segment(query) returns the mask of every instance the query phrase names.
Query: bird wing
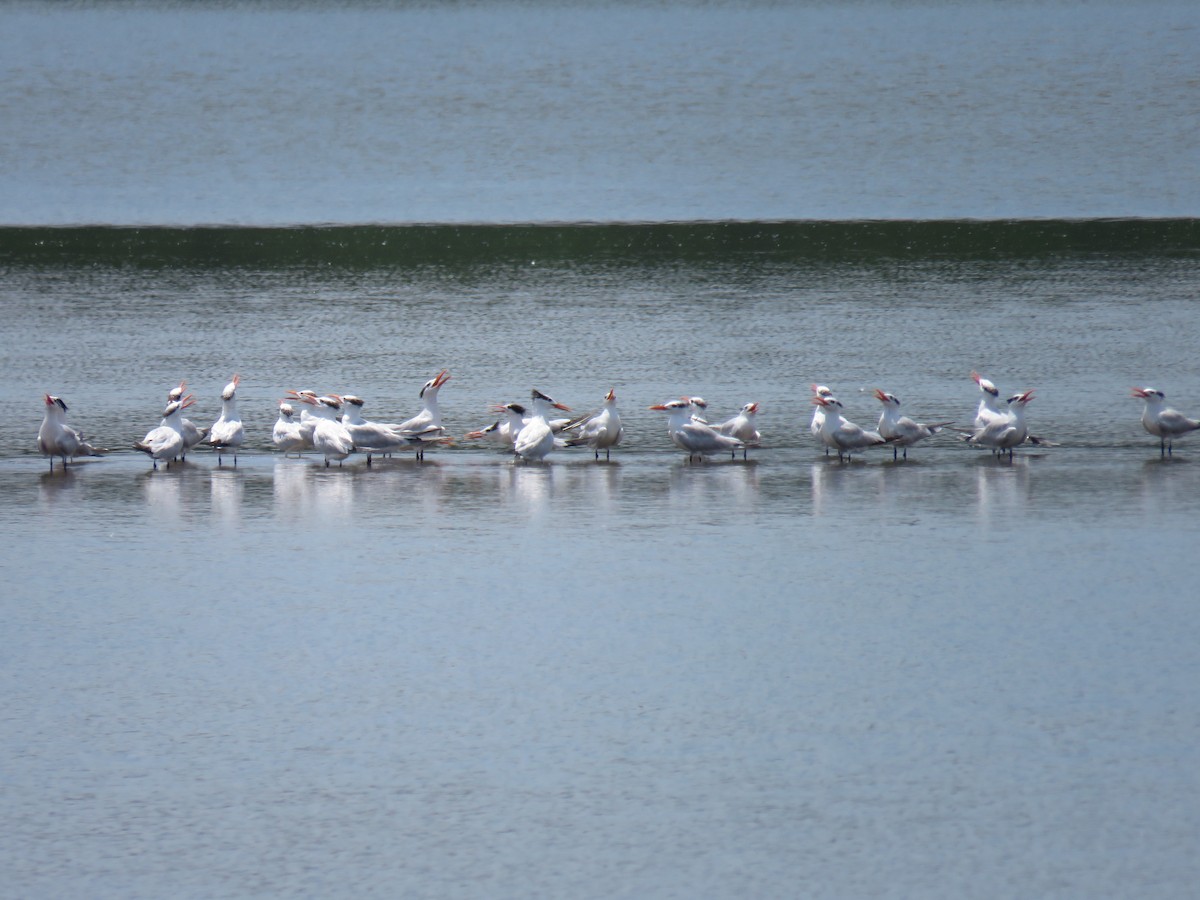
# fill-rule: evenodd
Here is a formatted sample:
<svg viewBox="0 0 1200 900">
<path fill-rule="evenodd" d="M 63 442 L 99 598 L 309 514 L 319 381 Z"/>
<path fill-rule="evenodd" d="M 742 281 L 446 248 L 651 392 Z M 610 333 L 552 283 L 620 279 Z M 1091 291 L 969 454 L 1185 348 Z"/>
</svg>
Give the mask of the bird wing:
<svg viewBox="0 0 1200 900">
<path fill-rule="evenodd" d="M 743 447 L 743 442 L 735 438 L 720 433 L 708 425 L 692 421 L 683 424 L 679 430 L 685 449 L 698 450 L 730 449 Z"/>
<path fill-rule="evenodd" d="M 395 430 L 402 432 L 421 432 L 431 425 L 436 425 L 430 410 L 424 409 L 421 412 L 409 419 L 397 425 L 394 425 Z"/>
<path fill-rule="evenodd" d="M 519 432 L 514 442 L 514 450 L 522 456 L 535 451 L 539 448 L 542 442 L 552 435 L 551 427 L 542 419 L 534 419 Z"/>
<path fill-rule="evenodd" d="M 1160 427 L 1169 434 L 1179 434 L 1200 428 L 1200 421 L 1191 419 L 1174 409 L 1164 409 L 1158 417 Z"/>
<path fill-rule="evenodd" d="M 213 446 L 235 446 L 241 443 L 244 436 L 244 429 L 241 420 L 229 420 L 219 419 L 210 429 L 206 442 Z"/>
</svg>

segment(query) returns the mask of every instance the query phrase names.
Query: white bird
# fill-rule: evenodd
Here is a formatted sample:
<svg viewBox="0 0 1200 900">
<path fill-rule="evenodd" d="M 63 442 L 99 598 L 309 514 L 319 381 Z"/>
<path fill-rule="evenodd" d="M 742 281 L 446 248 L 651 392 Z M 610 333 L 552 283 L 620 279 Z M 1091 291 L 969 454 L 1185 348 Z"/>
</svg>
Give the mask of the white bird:
<svg viewBox="0 0 1200 900">
<path fill-rule="evenodd" d="M 439 390 L 450 378 L 448 371 L 444 369 L 424 384 L 419 394 L 422 404 L 422 410 L 411 418 L 395 426 L 396 430 L 409 438 L 409 446 L 415 448 L 417 459 L 423 459 L 426 447 L 432 443 L 446 443 L 449 439 L 446 430 L 442 425 L 438 401 Z"/>
<path fill-rule="evenodd" d="M 528 416 L 524 406 L 514 403 L 495 406 L 494 411 L 501 413 L 501 418 L 488 426 L 468 433 L 463 437 L 470 440 L 484 439 L 500 444 L 511 449 L 518 433 L 526 423 Z"/>
<path fill-rule="evenodd" d="M 692 421 L 707 425 L 708 423 L 706 417 L 708 403 L 703 398 L 698 396 L 680 398 L 686 400 L 690 404 Z"/>
<path fill-rule="evenodd" d="M 594 449 L 594 458 L 598 460 L 600 450 L 604 450 L 608 460 L 612 448 L 619 444 L 623 436 L 623 426 L 616 405 L 615 390 L 611 389 L 605 396 L 602 409 L 568 423 L 561 431 L 574 434 L 566 439 L 566 447 L 585 446 Z"/>
<path fill-rule="evenodd" d="M 86 441 L 82 434 L 67 424 L 65 415 L 68 407 L 61 398 L 47 394 L 44 397 L 45 410 L 44 417 L 38 433 L 38 446 L 41 453 L 49 458 L 52 473 L 54 456 L 62 457 L 64 471 L 66 468 L 68 459 L 83 455 L 99 456 L 103 453 Z"/>
<path fill-rule="evenodd" d="M 185 440 L 182 428 L 182 410 L 192 405 L 194 399 L 190 396 L 177 400 L 170 401 L 164 411 L 161 424 L 149 431 L 142 440 L 133 444 L 133 449 L 146 453 L 151 457 L 155 471 L 159 460 L 165 460 L 169 469 L 171 460 L 181 457 L 185 448 Z"/>
<path fill-rule="evenodd" d="M 339 464 L 355 450 L 354 442 L 348 430 L 336 419 L 342 405 L 340 396 L 330 395 L 314 398 L 305 395 L 301 400 L 313 408 L 313 428 L 311 441 L 315 451 L 323 455 L 326 468 L 332 459 L 338 460 Z"/>
<path fill-rule="evenodd" d="M 846 419 L 841 414 L 844 405 L 834 396 L 814 396 L 813 402 L 823 407 L 824 416 L 818 436 L 821 442 L 828 448 L 838 451 L 839 460 L 849 459 L 854 451 L 886 443 L 886 439 L 877 432 L 869 431 Z"/>
<path fill-rule="evenodd" d="M 978 372 L 972 371 L 971 376 L 977 385 L 982 394 L 976 413 L 973 427 L 977 431 L 986 427 L 995 421 L 1008 419 L 1009 411 L 1000 399 L 1000 393 L 996 385 L 989 380 L 980 376 Z"/>
<path fill-rule="evenodd" d="M 746 446 L 756 446 L 760 445 L 761 436 L 756 427 L 756 417 L 760 405 L 756 402 L 751 402 L 744 405 L 736 416 L 716 426 L 717 430 L 726 435 L 732 436 L 743 442 L 743 458 L 746 458 Z"/>
<path fill-rule="evenodd" d="M 305 442 L 306 448 L 312 448 L 312 435 L 318 418 L 310 408 L 309 399 L 315 402 L 318 398 L 318 394 L 309 388 L 300 390 L 287 390 L 288 399 L 295 400 L 303 404 L 300 408 L 299 415 L 300 437 Z"/>
<path fill-rule="evenodd" d="M 283 452 L 286 458 L 292 452 L 300 453 L 312 447 L 311 440 L 304 437 L 303 428 L 300 422 L 294 419 L 294 408 L 284 400 L 279 400 L 279 417 L 272 430 L 272 441 L 275 447 Z"/>
<path fill-rule="evenodd" d="M 178 457 L 182 460 L 186 460 L 186 453 L 203 440 L 207 433 L 208 429 L 199 427 L 188 417 L 180 416 L 180 430 L 183 437 L 183 447 Z M 168 392 L 168 402 L 181 402 L 186 389 L 186 381 L 181 381 L 179 385 Z"/>
<path fill-rule="evenodd" d="M 897 458 L 898 448 L 903 448 L 903 455 L 906 460 L 908 447 L 942 430 L 950 422 L 942 422 L 934 424 L 921 424 L 900 413 L 900 400 L 893 394 L 875 388 L 874 395 L 883 405 L 877 428 L 878 433 L 893 445 L 893 459 Z"/>
<path fill-rule="evenodd" d="M 530 415 L 515 437 L 513 447 L 515 454 L 526 460 L 543 460 L 556 445 L 556 438 L 547 416 L 551 408 L 570 412 L 570 408 L 555 401 L 534 388 L 531 395 L 532 399 Z"/>
<path fill-rule="evenodd" d="M 223 461 L 223 452 L 232 449 L 235 467 L 237 463 L 237 449 L 244 441 L 244 427 L 237 407 L 236 390 L 240 382 L 240 375 L 235 374 L 222 391 L 222 410 L 220 416 L 209 429 L 205 442 L 217 451 L 219 466 Z"/>
<path fill-rule="evenodd" d="M 819 436 L 825 415 L 825 410 L 823 406 L 814 402 L 814 406 L 813 415 L 810 424 L 810 432 L 815 439 L 820 440 Z M 833 396 L 833 391 L 828 386 L 820 384 L 811 384 L 814 400 L 819 397 L 828 398 Z M 827 446 L 826 451 L 827 456 L 829 451 Z"/>
<path fill-rule="evenodd" d="M 1024 416 L 1026 404 L 1033 399 L 1033 389 L 1011 396 L 1008 400 L 1009 413 L 1005 416 L 994 419 L 981 428 L 977 428 L 966 440 L 973 445 L 986 447 L 1000 454 L 1006 451 L 1010 460 L 1013 449 L 1030 438 Z"/>
<path fill-rule="evenodd" d="M 342 424 L 350 435 L 357 450 L 367 454 L 367 466 L 372 465 L 372 454 L 388 454 L 414 446 L 414 439 L 407 436 L 399 430 L 401 426 L 397 424 L 388 424 L 368 421 L 363 418 L 362 411 L 365 401 L 355 395 L 342 395 L 343 407 Z"/>
<path fill-rule="evenodd" d="M 693 398 L 684 397 L 680 399 L 650 406 L 651 410 L 664 411 L 668 413 L 668 433 L 673 443 L 687 451 L 689 463 L 695 457 L 703 459 L 704 455 L 717 452 L 734 451 L 744 448 L 744 443 L 736 438 L 721 433 L 710 426 L 693 418 Z"/>
<path fill-rule="evenodd" d="M 1173 408 L 1165 407 L 1165 393 L 1153 387 L 1133 387 L 1131 396 L 1144 400 L 1145 404 L 1141 421 L 1146 431 L 1152 435 L 1160 438 L 1160 451 L 1171 456 L 1173 440 L 1200 428 L 1200 420 L 1191 419 Z"/>
</svg>

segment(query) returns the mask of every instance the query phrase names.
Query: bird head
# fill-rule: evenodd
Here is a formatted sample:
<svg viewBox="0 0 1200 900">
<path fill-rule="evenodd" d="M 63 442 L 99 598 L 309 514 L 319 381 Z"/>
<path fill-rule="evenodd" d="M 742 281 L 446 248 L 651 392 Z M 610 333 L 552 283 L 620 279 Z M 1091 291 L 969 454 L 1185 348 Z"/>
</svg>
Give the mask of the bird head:
<svg viewBox="0 0 1200 900">
<path fill-rule="evenodd" d="M 427 392 L 431 392 L 435 393 L 445 383 L 451 378 L 447 370 L 443 369 L 433 378 L 426 382 L 419 393 L 419 398 L 424 398 Z"/>
<path fill-rule="evenodd" d="M 992 382 L 987 379 L 982 377 L 978 372 L 974 371 L 970 374 L 972 378 L 981 390 L 997 398 L 999 394 L 998 388 Z"/>
</svg>

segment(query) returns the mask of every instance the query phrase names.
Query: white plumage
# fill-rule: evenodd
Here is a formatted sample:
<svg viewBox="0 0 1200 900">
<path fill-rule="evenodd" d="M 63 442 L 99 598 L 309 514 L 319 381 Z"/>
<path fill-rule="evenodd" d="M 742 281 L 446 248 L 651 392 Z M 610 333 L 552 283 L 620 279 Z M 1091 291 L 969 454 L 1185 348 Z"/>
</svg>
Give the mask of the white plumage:
<svg viewBox="0 0 1200 900">
<path fill-rule="evenodd" d="M 606 459 L 610 458 L 611 449 L 619 444 L 623 436 L 623 427 L 620 415 L 616 407 L 616 399 L 615 390 L 611 389 L 606 395 L 601 409 L 567 424 L 561 431 L 569 436 L 565 439 L 567 447 L 586 446 L 594 450 L 594 458 L 598 459 L 601 449 L 606 453 Z"/>
<path fill-rule="evenodd" d="M 98 456 L 102 453 L 85 440 L 82 434 L 66 423 L 67 404 L 60 397 L 46 394 L 44 398 L 45 409 L 44 418 L 38 433 L 38 443 L 39 451 L 50 459 L 50 470 L 53 471 L 54 456 L 61 456 L 65 470 L 68 459 L 84 455 Z"/>
<path fill-rule="evenodd" d="M 556 402 L 546 395 L 535 389 L 532 392 L 531 411 L 529 417 L 516 435 L 513 446 L 514 452 L 523 459 L 537 461 L 544 459 L 555 447 L 556 436 L 547 418 L 550 408 L 570 411 L 569 407 Z"/>
<path fill-rule="evenodd" d="M 205 442 L 217 451 L 219 466 L 223 461 L 223 453 L 227 450 L 232 450 L 235 467 L 237 463 L 237 449 L 244 442 L 244 427 L 237 407 L 236 390 L 240 382 L 240 375 L 235 374 L 222 392 L 222 410 L 220 416 L 209 429 Z"/>
<path fill-rule="evenodd" d="M 158 426 L 150 430 L 140 442 L 135 442 L 133 448 L 150 456 L 155 471 L 159 461 L 166 460 L 168 468 L 172 460 L 181 457 L 185 451 L 185 440 L 182 428 L 182 410 L 191 405 L 194 399 L 189 396 L 178 400 L 170 401 L 164 411 L 162 421 Z"/>
<path fill-rule="evenodd" d="M 721 433 L 710 426 L 693 418 L 694 403 L 693 398 L 686 397 L 661 404 L 652 405 L 649 409 L 668 412 L 668 433 L 673 443 L 687 451 L 689 460 L 716 452 L 730 452 L 744 448 L 744 443 L 736 438 Z"/>
<path fill-rule="evenodd" d="M 869 431 L 846 419 L 841 414 L 844 405 L 834 396 L 816 396 L 813 402 L 819 404 L 824 409 L 824 417 L 818 435 L 820 441 L 828 448 L 837 451 L 839 459 L 849 459 L 854 451 L 886 443 L 886 439 L 877 432 Z"/>
<path fill-rule="evenodd" d="M 1192 419 L 1176 410 L 1165 405 L 1165 394 L 1156 388 L 1148 387 L 1134 387 L 1132 396 L 1144 400 L 1145 404 L 1141 421 L 1146 431 L 1152 435 L 1160 438 L 1160 451 L 1166 454 L 1171 454 L 1174 440 L 1200 428 L 1200 420 Z"/>
</svg>

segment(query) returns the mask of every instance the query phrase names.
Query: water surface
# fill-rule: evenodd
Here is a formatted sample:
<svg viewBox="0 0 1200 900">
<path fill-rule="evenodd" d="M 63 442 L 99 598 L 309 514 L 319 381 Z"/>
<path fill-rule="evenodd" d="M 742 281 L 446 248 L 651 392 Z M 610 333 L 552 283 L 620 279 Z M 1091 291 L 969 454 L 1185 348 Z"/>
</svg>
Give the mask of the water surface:
<svg viewBox="0 0 1200 900">
<path fill-rule="evenodd" d="M 235 224 L 606 221 L 1163 216 L 1198 215 L 1194 64 L 1200 9 L 1182 0 L 1023 3 L 749 2 L 647 4 L 546 2 L 371 4 L 21 3 L 0 10 L 0 74 L 8 87 L 0 101 L 0 222 L 19 224 Z"/>
<path fill-rule="evenodd" d="M 654 226 L 620 229 L 315 232 L 8 232 L 0 301 L 7 338 L 0 354 L 0 479 L 8 641 L 1 665 L 4 846 L 10 890 L 22 896 L 407 895 L 431 897 L 757 895 L 1186 896 L 1196 878 L 1198 725 L 1193 574 L 1200 472 L 1187 439 L 1166 460 L 1141 428 L 1129 385 L 1150 382 L 1195 414 L 1200 375 L 1189 340 L 1197 328 L 1194 224 L 1037 224 L 894 226 L 777 224 L 749 228 Z M 615 386 L 628 435 L 610 463 L 563 451 L 534 466 L 464 441 L 427 456 L 331 467 L 269 451 L 274 405 L 287 387 L 355 392 L 381 420 L 413 413 L 420 384 L 445 365 L 452 371 L 441 405 L 454 434 L 486 424 L 490 402 L 523 398 L 534 385 L 581 409 Z M 885 449 L 844 464 L 824 456 L 807 433 L 809 382 L 834 384 L 855 421 L 874 421 L 870 386 L 891 389 L 921 418 L 969 420 L 977 401 L 973 367 L 1011 391 L 1034 387 L 1033 429 L 1056 444 L 1000 461 L 942 435 L 895 463 Z M 184 465 L 156 472 L 127 446 L 156 422 L 167 388 L 186 376 L 204 423 L 233 370 L 249 437 L 236 469 L 198 451 Z M 756 398 L 765 445 L 749 457 L 686 465 L 649 405 L 684 393 L 704 395 L 716 419 Z M 116 452 L 52 473 L 32 448 L 45 390 L 67 397 L 73 421 Z"/>
<path fill-rule="evenodd" d="M 0 556 L 6 641 L 0 656 L 0 851 L 13 897 L 207 897 L 1190 896 L 1198 879 L 1200 715 L 1194 579 L 1200 439 L 1183 440 L 1169 459 L 1141 428 L 1130 385 L 1153 384 L 1192 416 L 1200 413 L 1195 78 L 1197 6 L 1181 2 L 832 3 L 6 4 L 0 18 Z M 470 442 L 372 465 L 278 458 L 268 440 L 285 389 L 355 392 L 381 421 L 415 413 L 419 386 L 445 366 L 444 421 L 456 436 L 492 421 L 491 405 L 541 389 L 582 410 L 616 389 L 627 437 L 610 462 L 564 451 L 530 467 Z M 1011 391 L 1036 388 L 1029 421 L 1051 444 L 999 461 L 943 434 L 895 462 L 885 449 L 845 463 L 823 456 L 807 432 L 809 383 L 830 383 L 859 423 L 878 416 L 870 388 L 892 390 L 919 419 L 968 422 L 978 400 L 972 369 Z M 159 419 L 167 389 L 187 378 L 205 425 L 233 372 L 249 437 L 235 469 L 202 452 L 159 472 L 128 447 Z M 757 399 L 764 443 L 748 457 L 687 465 L 648 406 L 683 394 L 704 396 L 715 419 Z M 53 473 L 33 448 L 46 391 L 67 398 L 71 421 L 112 453 Z"/>
</svg>

